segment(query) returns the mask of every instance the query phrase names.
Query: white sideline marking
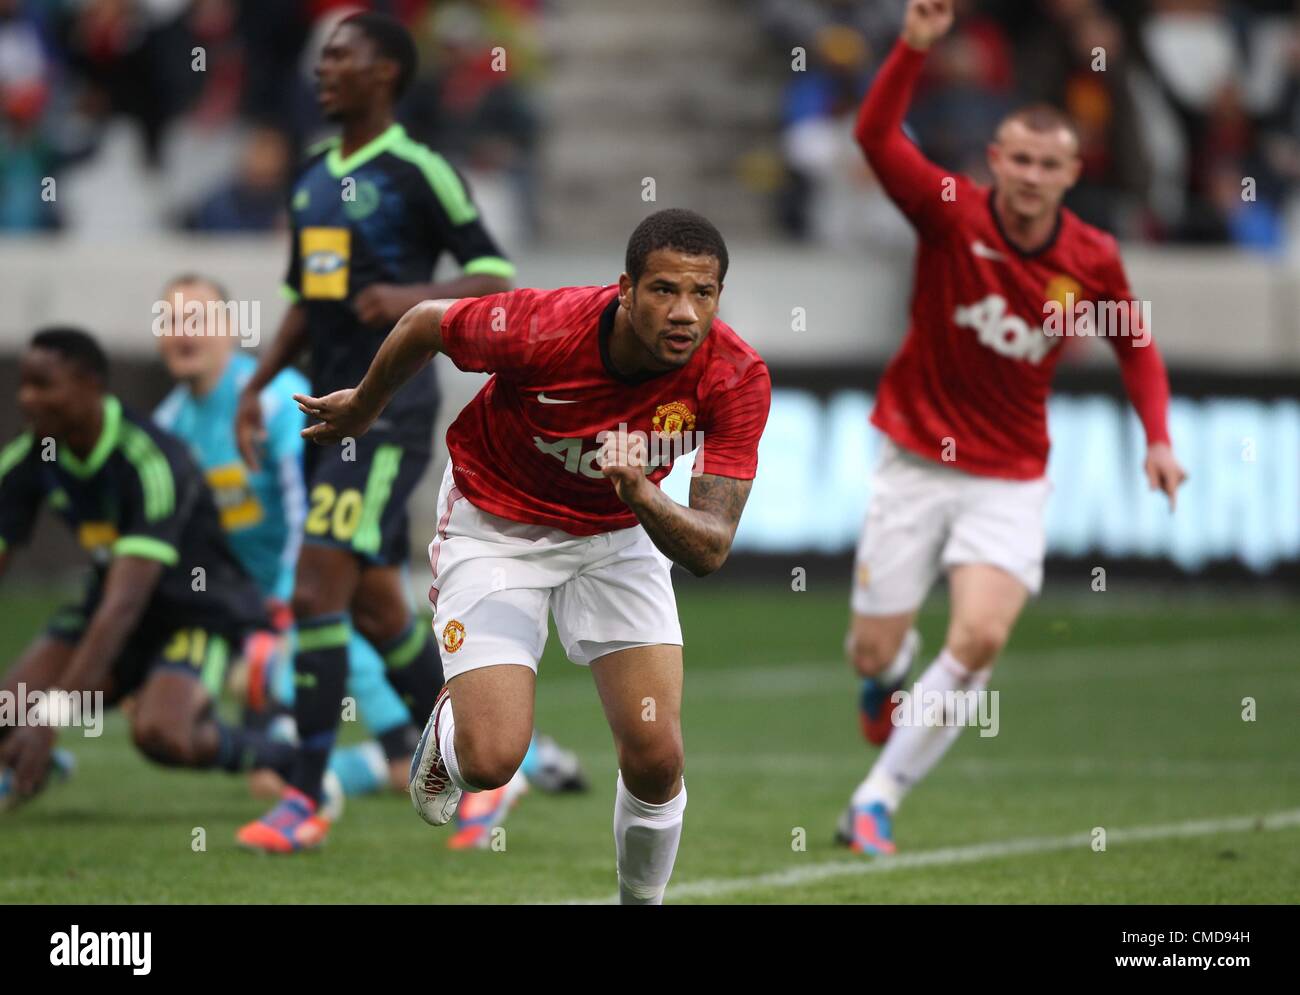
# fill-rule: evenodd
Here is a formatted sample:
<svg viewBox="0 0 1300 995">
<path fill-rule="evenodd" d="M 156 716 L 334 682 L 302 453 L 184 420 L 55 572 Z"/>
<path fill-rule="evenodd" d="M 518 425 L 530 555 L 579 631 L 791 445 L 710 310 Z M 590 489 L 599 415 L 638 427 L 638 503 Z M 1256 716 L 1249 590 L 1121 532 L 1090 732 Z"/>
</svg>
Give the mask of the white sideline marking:
<svg viewBox="0 0 1300 995">
<path fill-rule="evenodd" d="M 891 872 L 910 869 L 972 863 L 989 859 L 1091 847 L 1092 833 L 1085 832 L 1063 836 L 1031 838 L 940 849 L 882 858 L 862 858 L 819 863 L 810 866 L 744 877 L 705 879 L 668 887 L 667 902 L 689 898 L 711 898 L 726 894 L 760 889 L 797 887 L 834 878 Z M 1300 826 L 1300 808 L 1266 815 L 1187 821 L 1179 823 L 1107 831 L 1107 843 L 1136 843 L 1167 839 L 1253 831 L 1269 831 Z M 575 900 L 565 904 L 617 904 L 617 896 L 599 900 Z"/>
</svg>

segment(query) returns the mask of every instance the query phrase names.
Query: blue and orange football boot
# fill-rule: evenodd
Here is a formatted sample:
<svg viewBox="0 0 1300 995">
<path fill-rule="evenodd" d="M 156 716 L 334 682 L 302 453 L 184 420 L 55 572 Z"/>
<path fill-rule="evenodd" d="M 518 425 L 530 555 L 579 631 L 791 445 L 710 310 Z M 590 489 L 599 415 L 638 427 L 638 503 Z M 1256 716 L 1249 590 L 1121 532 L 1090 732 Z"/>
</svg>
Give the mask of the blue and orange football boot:
<svg viewBox="0 0 1300 995">
<path fill-rule="evenodd" d="M 463 794 L 455 816 L 457 831 L 447 842 L 448 849 L 486 849 L 490 847 L 494 830 L 503 824 L 507 816 L 520 797 L 528 791 L 528 782 L 521 770 L 517 770 L 509 782 L 499 788 Z"/>
<path fill-rule="evenodd" d="M 865 805 L 851 807 L 851 840 L 848 847 L 855 852 L 875 856 L 891 855 L 897 852 L 892 837 L 892 817 L 885 805 L 879 801 Z"/>
<path fill-rule="evenodd" d="M 242 827 L 236 834 L 236 840 L 241 847 L 254 852 L 284 854 L 317 848 L 325 841 L 331 822 L 318 808 L 317 804 L 305 794 L 292 787 L 285 787 L 279 802 L 263 817 Z"/>
</svg>

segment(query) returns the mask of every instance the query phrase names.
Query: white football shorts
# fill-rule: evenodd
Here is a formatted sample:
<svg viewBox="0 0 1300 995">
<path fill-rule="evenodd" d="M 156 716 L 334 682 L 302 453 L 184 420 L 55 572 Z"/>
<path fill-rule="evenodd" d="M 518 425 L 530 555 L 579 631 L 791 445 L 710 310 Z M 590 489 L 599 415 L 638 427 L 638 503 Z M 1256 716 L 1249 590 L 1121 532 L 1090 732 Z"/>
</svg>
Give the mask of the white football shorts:
<svg viewBox="0 0 1300 995">
<path fill-rule="evenodd" d="M 999 567 L 1018 579 L 1032 595 L 1041 589 L 1045 546 L 1045 507 L 1052 487 L 1046 477 L 1021 481 L 973 475 L 908 452 L 886 439 L 872 479 L 871 501 L 857 550 L 851 604 L 856 615 L 891 615 L 914 611 L 921 605 L 941 570 L 958 564 L 979 563 Z"/>
<path fill-rule="evenodd" d="M 563 648 L 571 661 L 582 666 L 611 652 L 646 645 L 683 644 L 670 572 L 671 561 L 657 549 L 641 525 L 585 537 L 574 536 L 559 529 L 515 522 L 480 510 L 463 497 L 454 482 L 449 461 L 439 493 L 437 532 L 428 549 L 433 575 L 430 599 L 446 680 L 480 667 L 505 664 L 526 665 L 536 672 L 548 634 L 547 614 L 552 612 Z"/>
</svg>

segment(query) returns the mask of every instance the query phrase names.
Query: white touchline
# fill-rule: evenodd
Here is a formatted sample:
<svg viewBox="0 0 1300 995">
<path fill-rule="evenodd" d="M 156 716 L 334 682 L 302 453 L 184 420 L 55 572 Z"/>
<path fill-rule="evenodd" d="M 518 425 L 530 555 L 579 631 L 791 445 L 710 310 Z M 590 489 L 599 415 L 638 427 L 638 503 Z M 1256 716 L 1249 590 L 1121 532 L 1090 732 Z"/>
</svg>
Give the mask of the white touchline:
<svg viewBox="0 0 1300 995">
<path fill-rule="evenodd" d="M 970 863 L 1011 856 L 1077 849 L 1088 852 L 1093 839 L 1090 831 L 1062 836 L 1030 838 L 932 850 L 883 858 L 864 858 L 826 862 L 746 877 L 706 879 L 669 886 L 665 902 L 690 898 L 711 898 L 735 892 L 796 887 L 831 879 L 912 869 Z M 1300 827 L 1300 808 L 1267 815 L 1198 820 L 1154 826 L 1107 830 L 1107 845 L 1253 831 L 1267 831 Z M 598 900 L 576 899 L 563 904 L 617 904 L 617 896 Z"/>
</svg>

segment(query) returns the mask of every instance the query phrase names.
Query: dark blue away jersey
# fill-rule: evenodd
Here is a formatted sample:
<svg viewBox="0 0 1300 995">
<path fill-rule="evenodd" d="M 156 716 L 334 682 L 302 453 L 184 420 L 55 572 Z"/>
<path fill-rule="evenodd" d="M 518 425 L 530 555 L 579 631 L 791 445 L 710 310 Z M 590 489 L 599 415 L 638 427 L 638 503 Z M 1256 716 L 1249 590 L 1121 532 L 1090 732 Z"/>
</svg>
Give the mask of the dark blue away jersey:
<svg viewBox="0 0 1300 995">
<path fill-rule="evenodd" d="M 411 284 L 429 281 L 442 254 L 451 252 L 466 274 L 488 274 L 511 278 L 515 272 L 488 233 L 462 178 L 441 156 L 408 137 L 401 125 L 395 124 L 365 146 L 344 159 L 338 137 L 314 147 L 294 185 L 291 202 L 292 243 L 285 294 L 307 306 L 312 391 L 318 395 L 359 384 L 390 328 L 362 326 L 352 306 L 355 296 L 368 285 L 379 283 Z M 400 389 L 383 416 L 397 433 L 429 445 L 438 398 L 434 369 L 429 366 Z"/>
</svg>

